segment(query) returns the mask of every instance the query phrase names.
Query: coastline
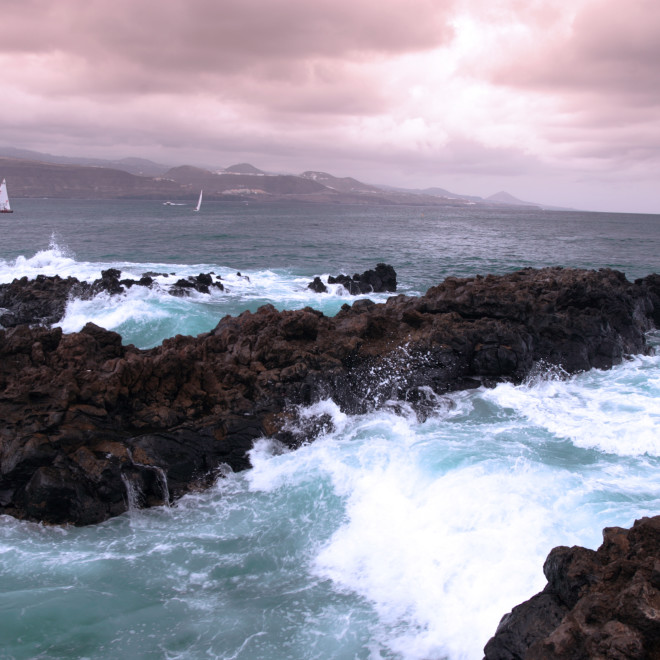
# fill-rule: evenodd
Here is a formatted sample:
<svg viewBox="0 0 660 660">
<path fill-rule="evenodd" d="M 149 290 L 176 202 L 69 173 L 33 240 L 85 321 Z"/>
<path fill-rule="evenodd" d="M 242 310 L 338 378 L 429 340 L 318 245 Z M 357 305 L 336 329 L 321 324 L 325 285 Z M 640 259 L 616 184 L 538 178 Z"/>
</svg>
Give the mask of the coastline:
<svg viewBox="0 0 660 660">
<path fill-rule="evenodd" d="M 246 453 L 260 437 L 271 437 L 291 448 L 310 441 L 333 421 L 326 416 L 296 418 L 300 406 L 331 397 L 343 411 L 359 413 L 401 403 L 423 418 L 443 393 L 504 382 L 520 383 L 543 362 L 545 367 L 573 374 L 591 368 L 607 369 L 629 355 L 647 352 L 646 331 L 659 326 L 659 278 L 655 274 L 631 283 L 618 272 L 548 268 L 540 270 L 528 269 L 507 275 L 446 280 L 420 297 L 396 296 L 381 305 L 362 298 L 332 318 L 310 308 L 278 313 L 272 306 L 222 319 L 213 331 L 194 337 L 177 336 L 148 351 L 122 345 L 121 336 L 89 323 L 80 333 L 65 334 L 58 328 L 20 326 L 0 332 L 2 413 L 9 422 L 3 430 L 3 513 L 58 524 L 92 524 L 124 512 L 135 494 L 134 506 L 149 507 L 171 502 L 187 492 L 208 486 L 229 466 L 236 471 L 251 467 Z M 506 616 L 496 635 L 520 636 L 519 617 Z M 562 581 L 561 570 L 571 570 L 568 559 L 553 576 L 554 584 Z M 541 610 L 547 624 L 558 617 Z M 525 657 L 553 657 L 545 645 L 542 655 Z M 8 492 L 13 488 L 14 498 L 6 505 Z"/>
<path fill-rule="evenodd" d="M 542 591 L 504 615 L 494 635 L 484 647 L 484 660 L 508 660 L 515 657 L 530 660 L 544 660 L 604 658 L 613 660 L 655 658 L 660 651 L 660 516 L 640 518 L 630 529 L 611 527 L 603 529 L 603 543 L 596 551 L 580 547 L 556 547 L 549 554 L 543 566 L 543 571 L 548 582 Z"/>
<path fill-rule="evenodd" d="M 396 401 L 406 402 L 422 419 L 442 393 L 505 381 L 519 383 L 541 364 L 570 374 L 594 368 L 609 368 L 628 355 L 648 351 L 644 333 L 660 324 L 660 277 L 653 274 L 632 284 L 617 271 L 549 268 L 539 270 L 527 269 L 508 275 L 445 280 L 420 297 L 395 296 L 380 305 L 362 298 L 330 318 L 311 308 L 279 312 L 270 305 L 221 320 L 213 331 L 194 337 L 175 336 L 149 351 L 122 345 L 121 336 L 89 323 L 79 333 L 63 334 L 61 329 L 22 325 L 0 332 L 0 352 L 3 360 L 0 411 L 6 422 L 2 430 L 3 463 L 0 512 L 26 519 L 52 523 L 93 524 L 126 511 L 130 487 L 141 493 L 144 506 L 164 504 L 211 481 L 222 464 L 239 471 L 248 467 L 247 452 L 258 437 L 273 437 L 293 448 L 312 439 L 325 422 L 321 418 L 296 426 L 296 407 L 331 398 L 345 413 L 362 413 Z"/>
</svg>

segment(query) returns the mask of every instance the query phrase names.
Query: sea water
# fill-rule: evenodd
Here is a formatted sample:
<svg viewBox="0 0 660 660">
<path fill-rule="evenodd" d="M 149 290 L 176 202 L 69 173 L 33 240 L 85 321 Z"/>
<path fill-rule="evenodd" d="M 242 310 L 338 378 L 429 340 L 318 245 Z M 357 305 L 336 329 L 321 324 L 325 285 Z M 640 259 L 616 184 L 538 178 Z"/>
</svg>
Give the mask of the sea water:
<svg viewBox="0 0 660 660">
<path fill-rule="evenodd" d="M 88 528 L 52 527 L 0 517 L 0 658 L 45 658 L 406 659 L 478 659 L 503 614 L 544 587 L 542 564 L 551 547 L 561 545 L 599 546 L 603 526 L 628 526 L 639 517 L 660 513 L 660 355 L 633 356 L 613 369 L 564 378 L 542 373 L 520 386 L 507 385 L 438 397 L 434 413 L 422 422 L 404 408 L 348 417 L 330 400 L 318 402 L 308 414 L 324 411 L 335 421 L 331 431 L 293 452 L 265 438 L 256 442 L 250 454 L 252 470 L 224 476 L 209 490 L 184 497 L 173 506 L 136 511 Z M 133 288 L 119 296 L 70 301 L 61 327 L 74 332 L 90 321 L 121 333 L 125 341 L 146 349 L 175 334 L 196 334 L 212 329 L 221 317 L 269 303 L 282 310 L 314 306 L 329 315 L 356 299 L 338 287 L 317 295 L 305 286 L 315 275 L 361 272 L 381 261 L 395 266 L 401 292 L 415 296 L 448 276 L 509 272 L 525 266 L 617 267 L 631 279 L 660 271 L 660 216 L 505 210 L 206 203 L 195 215 L 189 207 L 165 207 L 156 202 L 105 202 L 18 200 L 0 241 L 0 282 L 43 273 L 93 280 L 109 266 L 136 280 L 146 271 L 159 272 L 155 289 Z M 227 290 L 176 299 L 168 291 L 178 277 L 213 271 Z M 660 347 L 660 333 L 648 337 Z M 387 294 L 368 296 L 382 302 Z"/>
</svg>

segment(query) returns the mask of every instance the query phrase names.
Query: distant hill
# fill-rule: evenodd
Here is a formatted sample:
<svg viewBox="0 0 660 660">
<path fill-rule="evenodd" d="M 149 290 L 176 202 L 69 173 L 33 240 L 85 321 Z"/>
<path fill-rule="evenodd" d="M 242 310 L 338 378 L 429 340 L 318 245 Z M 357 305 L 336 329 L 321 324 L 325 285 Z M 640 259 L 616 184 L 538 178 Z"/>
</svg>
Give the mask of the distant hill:
<svg viewBox="0 0 660 660">
<path fill-rule="evenodd" d="M 445 189 L 437 187 L 432 187 L 419 191 L 427 194 L 436 196 L 447 197 L 462 197 Z"/>
<path fill-rule="evenodd" d="M 130 157 L 117 160 L 109 160 L 79 157 L 70 157 L 60 156 L 11 147 L 0 147 L 0 157 L 6 157 L 50 163 L 102 167 L 126 171 L 130 173 L 143 176 L 158 177 L 167 170 L 170 166 L 157 163 L 146 159 Z"/>
<path fill-rule="evenodd" d="M 145 159 L 132 157 L 128 157 L 117 161 L 109 161 L 107 166 L 125 170 L 131 173 L 142 176 L 159 177 L 171 166 L 161 164 Z"/>
<path fill-rule="evenodd" d="M 506 192 L 502 191 L 493 195 L 492 195 L 483 201 L 502 205 L 537 208 L 545 210 L 572 211 L 576 209 L 533 202 L 524 201 L 517 198 Z"/>
<path fill-rule="evenodd" d="M 520 200 L 505 192 L 501 192 L 488 198 L 455 194 L 443 188 L 436 187 L 414 190 L 367 184 L 350 177 L 338 177 L 322 171 L 307 171 L 299 175 L 267 173 L 248 163 L 240 163 L 215 171 L 189 165 L 167 167 L 146 159 L 126 158 L 115 161 L 62 157 L 9 147 L 0 147 L 0 178 L 7 178 L 12 198 L 35 197 L 106 199 L 129 199 L 194 200 L 202 189 L 206 200 L 242 200 L 275 201 L 282 200 L 347 204 L 438 206 L 501 205 L 551 209 L 556 208 Z"/>
<path fill-rule="evenodd" d="M 382 193 L 383 189 L 363 183 L 353 178 L 349 177 L 339 178 L 324 172 L 312 171 L 306 171 L 300 175 L 302 178 L 317 182 L 331 189 L 343 192 L 356 193 Z"/>
<path fill-rule="evenodd" d="M 385 186 L 381 186 L 382 189 L 410 195 L 422 195 L 434 198 L 439 198 L 446 201 L 455 200 L 463 202 L 481 203 L 485 201 L 482 197 L 457 194 L 439 187 L 432 187 L 424 189 L 409 189 L 397 187 Z"/>
<path fill-rule="evenodd" d="M 266 175 L 266 173 L 259 169 L 248 163 L 241 163 L 225 168 L 224 172 L 229 173 L 236 174 L 259 175 Z"/>
<path fill-rule="evenodd" d="M 189 166 L 183 166 L 168 170 L 163 177 L 183 185 L 204 188 L 205 196 L 209 194 L 268 195 L 307 195 L 328 191 L 323 185 L 291 175 L 270 175 L 256 176 L 252 173 L 215 173 L 202 169 Z"/>
<path fill-rule="evenodd" d="M 122 170 L 93 166 L 69 165 L 26 160 L 14 158 L 0 158 L 0 178 L 6 178 L 8 182 L 11 198 L 35 197 L 95 199 L 130 198 L 158 199 L 181 195 L 183 191 L 179 185 L 173 182 L 161 179 L 135 175 Z"/>
<path fill-rule="evenodd" d="M 497 193 L 486 198 L 486 202 L 487 201 L 497 204 L 501 204 L 513 206 L 525 206 L 538 207 L 538 205 L 533 203 L 520 200 L 508 193 L 503 191 Z"/>
<path fill-rule="evenodd" d="M 436 187 L 424 189 L 423 188 L 422 193 L 436 196 L 463 199 L 468 201 L 477 202 L 482 202 L 484 201 L 482 197 L 471 195 L 465 195 L 454 193 L 442 188 Z"/>
</svg>

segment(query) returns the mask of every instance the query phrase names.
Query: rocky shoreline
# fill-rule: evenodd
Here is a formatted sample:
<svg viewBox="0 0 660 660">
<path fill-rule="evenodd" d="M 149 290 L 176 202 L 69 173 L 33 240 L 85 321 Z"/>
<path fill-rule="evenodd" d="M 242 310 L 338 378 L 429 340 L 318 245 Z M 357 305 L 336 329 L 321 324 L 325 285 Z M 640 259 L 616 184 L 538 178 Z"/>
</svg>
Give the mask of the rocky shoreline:
<svg viewBox="0 0 660 660">
<path fill-rule="evenodd" d="M 90 299 L 103 292 L 112 295 L 119 295 L 134 286 L 150 287 L 157 286 L 154 278 L 160 276 L 167 278 L 176 273 L 144 273 L 139 280 L 127 278 L 120 279 L 122 273 L 117 269 L 111 268 L 101 272 L 101 277 L 90 283 L 72 277 L 62 278 L 58 275 L 52 276 L 39 275 L 33 280 L 24 277 L 7 284 L 0 284 L 0 327 L 5 329 L 23 324 L 51 325 L 60 321 L 64 316 L 67 303 L 71 298 Z M 224 285 L 214 273 L 200 273 L 199 275 L 176 279 L 168 287 L 169 294 L 179 297 L 188 295 L 192 290 L 208 295 L 212 289 L 224 291 Z"/>
<path fill-rule="evenodd" d="M 64 317 L 67 303 L 71 298 L 90 299 L 101 293 L 119 295 L 134 286 L 151 288 L 160 286 L 154 278 L 173 278 L 164 288 L 170 295 L 178 297 L 188 296 L 192 291 L 203 294 L 210 294 L 212 290 L 226 291 L 221 277 L 213 273 L 201 273 L 196 276 L 176 277 L 176 273 L 166 273 L 146 272 L 139 279 L 121 278 L 121 270 L 111 268 L 101 272 L 101 277 L 90 283 L 73 277 L 67 277 L 39 275 L 33 280 L 24 277 L 7 284 L 0 284 L 0 330 L 23 324 L 53 325 Z M 397 287 L 396 274 L 392 266 L 380 263 L 374 269 L 350 276 L 343 274 L 328 277 L 328 284 L 340 284 L 352 295 L 386 292 L 395 292 Z M 319 276 L 312 281 L 307 287 L 319 294 L 329 291 Z M 249 277 L 237 272 L 237 276 L 249 280 Z"/>
<path fill-rule="evenodd" d="M 595 551 L 577 546 L 553 548 L 545 561 L 543 571 L 548 581 L 545 589 L 503 617 L 494 636 L 485 646 L 485 660 L 594 660 L 646 660 L 660 657 L 660 516 L 637 520 L 630 530 L 614 527 L 603 529 L 603 544 Z"/>
<path fill-rule="evenodd" d="M 213 331 L 194 337 L 175 336 L 150 351 L 123 345 L 119 335 L 88 323 L 79 333 L 65 334 L 58 328 L 22 324 L 0 331 L 0 459 L 0 511 L 23 519 L 81 525 L 99 522 L 127 510 L 129 492 L 139 493 L 140 506 L 160 505 L 212 480 L 219 469 L 241 470 L 249 467 L 247 453 L 256 437 L 271 436 L 292 447 L 311 440 L 326 420 L 309 421 L 306 427 L 296 423 L 296 408 L 330 397 L 347 413 L 360 413 L 387 405 L 408 405 L 423 417 L 442 393 L 505 381 L 521 382 L 540 363 L 559 366 L 567 373 L 612 366 L 630 354 L 647 352 L 645 332 L 660 325 L 660 276 L 654 274 L 630 284 L 620 272 L 549 268 L 541 270 L 528 269 L 507 275 L 446 280 L 420 297 L 393 296 L 381 305 L 362 298 L 330 318 L 313 309 L 278 312 L 272 305 L 221 320 Z M 32 287 L 20 279 L 8 286 L 18 290 L 23 282 L 25 298 L 41 295 L 43 306 L 62 298 L 45 293 L 46 278 L 37 278 Z M 118 284 L 118 273 L 104 274 L 105 286 Z M 58 291 L 68 283 L 60 278 L 52 284 Z M 35 318 L 48 321 L 49 314 L 38 312 Z"/>
<path fill-rule="evenodd" d="M 149 351 L 123 345 L 119 335 L 89 323 L 77 334 L 50 327 L 80 283 L 59 278 L 14 281 L 0 292 L 15 305 L 2 318 L 15 321 L 0 332 L 0 514 L 56 524 L 90 525 L 125 512 L 130 505 L 144 507 L 170 503 L 191 490 L 207 486 L 225 471 L 249 468 L 247 454 L 255 439 L 268 435 L 290 448 L 312 440 L 331 420 L 298 416 L 299 408 L 330 397 L 347 413 L 361 413 L 384 406 L 409 406 L 423 419 L 444 393 L 503 381 L 522 382 L 534 369 L 558 367 L 568 374 L 592 368 L 609 368 L 629 355 L 649 352 L 645 333 L 660 326 L 660 274 L 630 282 L 617 270 L 526 269 L 507 275 L 445 280 L 420 297 L 394 296 L 381 305 L 362 298 L 330 318 L 311 308 L 278 312 L 272 305 L 221 320 L 213 331 L 194 337 L 175 336 Z M 510 658 L 658 658 L 660 611 L 660 518 L 639 520 L 631 530 L 606 529 L 601 549 L 555 548 L 544 565 L 547 589 L 506 615 L 485 650 L 487 660 Z M 124 286 L 117 271 L 108 272 L 81 295 Z M 188 283 L 208 287 L 208 279 L 202 274 Z"/>
</svg>

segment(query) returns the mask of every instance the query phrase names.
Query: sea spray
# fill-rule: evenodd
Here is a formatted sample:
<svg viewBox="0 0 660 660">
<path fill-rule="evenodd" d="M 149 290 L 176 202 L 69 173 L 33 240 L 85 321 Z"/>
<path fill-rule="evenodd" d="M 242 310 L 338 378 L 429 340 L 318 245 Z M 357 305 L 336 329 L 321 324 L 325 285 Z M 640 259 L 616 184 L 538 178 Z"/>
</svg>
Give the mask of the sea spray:
<svg viewBox="0 0 660 660">
<path fill-rule="evenodd" d="M 258 441 L 250 455 L 254 468 L 239 475 L 227 472 L 211 490 L 186 496 L 173 507 L 142 510 L 90 528 L 61 530 L 4 519 L 0 533 L 3 620 L 0 629 L 9 656 L 92 656 L 96 658 L 156 654 L 195 658 L 201 655 L 287 658 L 343 657 L 418 660 L 430 657 L 477 658 L 504 613 L 543 587 L 542 563 L 550 549 L 559 544 L 597 547 L 604 525 L 629 525 L 636 517 L 660 510 L 660 489 L 657 484 L 658 458 L 653 455 L 613 455 L 552 433 L 538 410 L 544 383 L 513 388 L 521 396 L 515 409 L 510 406 L 511 385 L 452 394 L 423 423 L 390 410 L 349 417 L 328 400 L 302 412 L 312 420 L 323 414 L 331 421 L 318 439 L 290 452 L 268 439 Z M 627 378 L 635 362 L 600 373 L 603 387 L 619 388 L 653 415 L 655 400 L 643 395 L 660 374 L 660 357 L 643 358 L 645 379 Z M 593 392 L 593 372 L 553 383 L 555 396 L 568 398 Z M 626 397 L 615 400 L 625 413 Z M 57 613 L 67 611 L 66 625 Z"/>
</svg>

